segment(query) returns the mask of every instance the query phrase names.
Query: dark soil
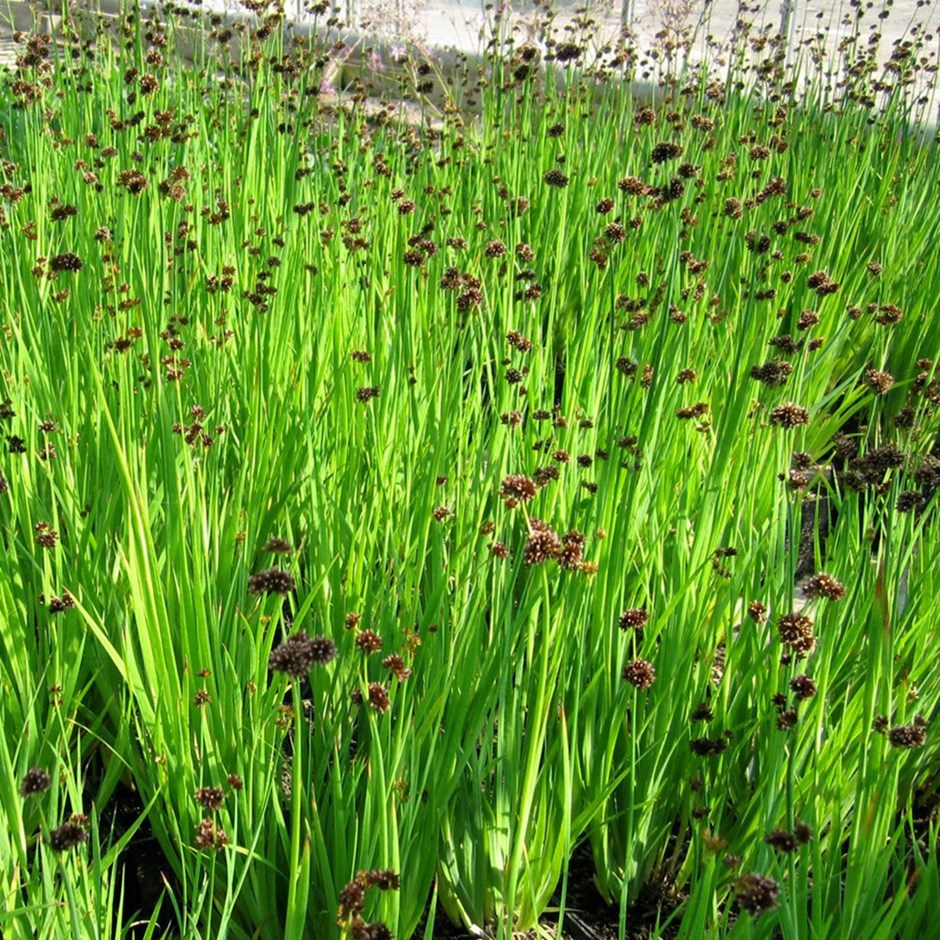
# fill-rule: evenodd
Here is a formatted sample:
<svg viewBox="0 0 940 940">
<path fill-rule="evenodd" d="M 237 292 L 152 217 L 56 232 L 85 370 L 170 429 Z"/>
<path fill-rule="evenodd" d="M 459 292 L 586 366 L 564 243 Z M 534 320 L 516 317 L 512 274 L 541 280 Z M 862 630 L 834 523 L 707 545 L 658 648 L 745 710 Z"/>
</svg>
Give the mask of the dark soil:
<svg viewBox="0 0 940 940">
<path fill-rule="evenodd" d="M 123 885 L 123 923 L 118 923 L 118 910 L 114 909 L 114 926 L 116 933 L 126 929 L 130 938 L 142 937 L 146 930 L 145 924 L 139 925 L 134 922 L 149 920 L 161 899 L 165 886 L 173 880 L 170 866 L 147 820 L 143 820 L 118 857 L 117 885 Z M 101 813 L 100 824 L 106 846 L 113 844 L 135 823 L 145 808 L 137 791 L 121 783 Z M 172 906 L 165 897 L 160 916 L 158 933 L 168 930 L 172 936 L 179 932 Z"/>
</svg>

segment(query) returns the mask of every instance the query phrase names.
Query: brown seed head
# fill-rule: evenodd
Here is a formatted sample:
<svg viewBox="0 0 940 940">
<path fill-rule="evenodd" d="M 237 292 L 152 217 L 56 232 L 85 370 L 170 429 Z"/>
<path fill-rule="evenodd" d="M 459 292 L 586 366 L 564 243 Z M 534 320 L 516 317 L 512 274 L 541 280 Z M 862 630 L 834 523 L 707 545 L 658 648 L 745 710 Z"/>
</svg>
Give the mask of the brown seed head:
<svg viewBox="0 0 940 940">
<path fill-rule="evenodd" d="M 753 917 L 758 918 L 761 914 L 774 908 L 778 904 L 779 890 L 778 883 L 771 878 L 754 873 L 749 873 L 738 878 L 735 885 L 738 904 Z"/>
<path fill-rule="evenodd" d="M 809 414 L 806 409 L 794 403 L 787 403 L 771 409 L 770 416 L 771 423 L 779 426 L 788 429 L 801 425 L 806 425 L 809 421 Z"/>
<path fill-rule="evenodd" d="M 864 375 L 863 383 L 874 395 L 879 396 L 887 394 L 893 386 L 895 382 L 894 378 L 889 372 L 873 369 L 867 369 Z"/>
<path fill-rule="evenodd" d="M 782 642 L 799 654 L 803 655 L 812 651 L 815 647 L 815 639 L 813 635 L 813 622 L 808 616 L 794 612 L 790 612 L 781 616 L 778 621 L 779 634 Z"/>
<path fill-rule="evenodd" d="M 532 518 L 530 522 L 530 532 L 528 540 L 523 552 L 523 560 L 528 565 L 539 565 L 551 559 L 556 559 L 562 551 L 562 542 L 554 531 L 548 526 L 537 519 Z"/>
<path fill-rule="evenodd" d="M 797 847 L 798 841 L 795 835 L 784 830 L 774 829 L 765 834 L 764 842 L 772 847 L 777 851 L 783 853 L 792 853 Z"/>
<path fill-rule="evenodd" d="M 905 749 L 911 749 L 923 746 L 926 740 L 926 734 L 924 729 L 918 722 L 910 725 L 896 726 L 891 728 L 888 732 L 888 740 L 893 747 Z"/>
<path fill-rule="evenodd" d="M 56 272 L 75 272 L 81 270 L 84 266 L 83 261 L 74 252 L 65 252 L 51 258 L 49 264 L 50 270 Z"/>
<path fill-rule="evenodd" d="M 372 630 L 363 630 L 356 635 L 355 642 L 357 647 L 365 653 L 368 654 L 380 651 L 382 646 L 382 640 L 379 634 Z"/>
<path fill-rule="evenodd" d="M 537 493 L 537 488 L 535 482 L 523 474 L 516 474 L 505 477 L 500 486 L 499 495 L 508 506 L 511 500 L 513 507 L 522 503 L 531 501 Z"/>
<path fill-rule="evenodd" d="M 648 612 L 644 606 L 639 608 L 630 608 L 624 611 L 620 616 L 618 620 L 619 629 L 626 631 L 632 629 L 641 629 L 648 623 Z"/>
<path fill-rule="evenodd" d="M 791 679 L 790 684 L 790 688 L 793 692 L 798 700 L 806 700 L 816 695 L 817 691 L 817 686 L 814 680 L 809 676 L 805 674 L 800 674 Z"/>
<path fill-rule="evenodd" d="M 815 598 L 820 597 L 835 601 L 842 599 L 846 593 L 846 589 L 840 582 L 830 575 L 825 573 L 820 573 L 809 578 L 802 584 L 803 595 L 808 598 Z"/>
<path fill-rule="evenodd" d="M 20 795 L 25 798 L 42 793 L 50 788 L 52 784 L 52 780 L 49 774 L 43 769 L 39 767 L 32 767 L 24 776 L 19 791 Z"/>
<path fill-rule="evenodd" d="M 81 824 L 74 822 L 68 822 L 50 831 L 49 836 L 49 846 L 57 853 L 64 852 L 85 842 L 87 838 L 87 833 Z"/>
<path fill-rule="evenodd" d="M 310 637 L 302 630 L 290 637 L 269 655 L 269 669 L 278 672 L 283 672 L 292 677 L 298 677 L 307 673 L 315 665 L 324 665 L 336 658 L 336 645 L 329 637 Z"/>
<path fill-rule="evenodd" d="M 248 580 L 248 589 L 251 594 L 276 594 L 287 595 L 296 588 L 295 580 L 289 571 L 277 568 L 272 568 L 251 575 Z"/>
<path fill-rule="evenodd" d="M 642 691 L 648 689 L 652 685 L 655 680 L 655 670 L 652 664 L 646 660 L 638 659 L 634 659 L 623 668 L 622 674 L 622 678 L 637 689 Z"/>
<path fill-rule="evenodd" d="M 220 809 L 223 804 L 225 794 L 222 787 L 212 786 L 195 789 L 194 798 L 199 805 L 209 812 L 214 812 Z"/>
<path fill-rule="evenodd" d="M 211 819 L 207 818 L 202 821 L 199 826 L 194 841 L 194 846 L 203 851 L 212 849 L 219 850 L 223 848 L 229 841 L 226 833 Z"/>
<path fill-rule="evenodd" d="M 382 665 L 392 673 L 398 681 L 403 682 L 411 675 L 411 669 L 406 666 L 404 661 L 400 655 L 390 655 L 384 659 Z"/>
<path fill-rule="evenodd" d="M 384 713 L 390 708 L 390 700 L 387 688 L 382 684 L 377 682 L 369 683 L 368 690 L 368 702 L 371 708 L 379 713 Z"/>
</svg>

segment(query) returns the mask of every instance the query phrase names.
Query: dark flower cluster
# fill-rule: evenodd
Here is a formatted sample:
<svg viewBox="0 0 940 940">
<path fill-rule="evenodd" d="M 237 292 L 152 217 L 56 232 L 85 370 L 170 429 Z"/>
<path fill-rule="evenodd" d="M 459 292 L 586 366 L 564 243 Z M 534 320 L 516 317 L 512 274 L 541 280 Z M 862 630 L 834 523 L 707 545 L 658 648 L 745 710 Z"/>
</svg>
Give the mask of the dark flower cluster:
<svg viewBox="0 0 940 940">
<path fill-rule="evenodd" d="M 561 537 L 562 547 L 557 558 L 557 562 L 561 568 L 574 571 L 581 570 L 584 563 L 583 558 L 583 551 L 586 539 L 584 534 L 576 530 L 572 530 Z"/>
<path fill-rule="evenodd" d="M 562 548 L 561 540 L 550 526 L 536 518 L 532 518 L 529 523 L 529 536 L 523 552 L 523 559 L 527 565 L 539 565 L 558 557 Z"/>
<path fill-rule="evenodd" d="M 807 285 L 816 292 L 817 295 L 821 297 L 838 292 L 840 285 L 830 279 L 829 275 L 824 270 L 819 270 L 810 275 L 807 280 Z"/>
<path fill-rule="evenodd" d="M 755 918 L 777 906 L 779 895 L 779 886 L 774 879 L 755 873 L 749 873 L 739 877 L 735 884 L 735 889 L 739 906 Z"/>
<path fill-rule="evenodd" d="M 531 501 L 537 494 L 537 487 L 535 482 L 527 476 L 520 474 L 514 474 L 504 478 L 500 486 L 499 494 L 507 508 L 512 509 L 521 504 Z"/>
<path fill-rule="evenodd" d="M 835 601 L 842 599 L 845 595 L 847 589 L 836 579 L 827 573 L 819 573 L 808 578 L 802 585 L 802 590 L 805 597 L 811 599 L 820 597 Z"/>
<path fill-rule="evenodd" d="M 400 655 L 393 654 L 382 660 L 382 665 L 391 672 L 394 677 L 400 682 L 404 682 L 411 674 L 411 670 Z"/>
<path fill-rule="evenodd" d="M 533 348 L 532 342 L 527 338 L 517 331 L 513 330 L 507 333 L 508 344 L 523 353 L 528 352 Z"/>
<path fill-rule="evenodd" d="M 63 590 L 61 596 L 54 596 L 49 599 L 48 608 L 49 613 L 53 615 L 57 615 L 75 607 L 75 601 L 69 590 Z"/>
<path fill-rule="evenodd" d="M 648 612 L 644 606 L 639 608 L 630 608 L 623 611 L 618 619 L 618 625 L 620 629 L 625 631 L 634 630 L 639 630 L 646 626 L 648 619 Z"/>
<path fill-rule="evenodd" d="M 882 396 L 887 394 L 895 384 L 895 380 L 893 375 L 886 371 L 871 368 L 866 370 L 863 376 L 863 383 L 875 396 Z"/>
<path fill-rule="evenodd" d="M 771 388 L 779 387 L 785 384 L 793 370 L 793 366 L 788 362 L 778 359 L 772 359 L 759 366 L 755 365 L 750 372 L 751 377 Z"/>
<path fill-rule="evenodd" d="M 697 756 L 710 757 L 718 756 L 728 747 L 726 737 L 712 738 L 703 737 L 690 740 L 689 744 L 691 752 Z"/>
<path fill-rule="evenodd" d="M 299 677 L 305 675 L 316 665 L 326 665 L 336 657 L 337 651 L 334 641 L 327 637 L 309 637 L 303 630 L 291 636 L 271 653 L 269 659 L 269 667 L 272 671 L 284 673 L 292 677 Z"/>
<path fill-rule="evenodd" d="M 623 667 L 622 674 L 622 679 L 639 690 L 643 691 L 651 687 L 655 680 L 655 669 L 651 663 L 642 659 L 634 659 Z"/>
<path fill-rule="evenodd" d="M 778 620 L 778 630 L 781 641 L 801 658 L 814 650 L 816 645 L 816 641 L 813 631 L 813 622 L 811 618 L 803 614 L 795 612 L 791 612 L 781 616 Z"/>
<path fill-rule="evenodd" d="M 795 822 L 793 833 L 779 828 L 765 833 L 764 842 L 779 852 L 787 854 L 794 852 L 800 845 L 804 845 L 812 839 L 812 831 L 809 826 L 801 822 Z"/>
<path fill-rule="evenodd" d="M 390 869 L 375 869 L 367 871 L 359 871 L 354 879 L 345 885 L 340 893 L 337 926 L 356 940 L 392 940 L 392 933 L 384 923 L 378 922 L 367 923 L 362 916 L 365 905 L 366 892 L 373 888 L 383 891 L 399 890 L 400 884 L 399 875 Z"/>
<path fill-rule="evenodd" d="M 271 568 L 251 575 L 248 580 L 248 591 L 253 594 L 276 594 L 285 595 L 295 590 L 296 584 L 291 572 L 278 568 Z"/>
<path fill-rule="evenodd" d="M 806 425 L 809 421 L 809 413 L 806 409 L 794 403 L 786 403 L 772 409 L 770 413 L 770 422 L 783 428 L 788 429 L 801 425 Z"/>
<path fill-rule="evenodd" d="M 765 623 L 767 619 L 767 609 L 766 605 L 756 600 L 749 603 L 747 610 L 748 617 L 754 622 L 759 625 Z"/>
<path fill-rule="evenodd" d="M 50 846 L 55 852 L 60 853 L 67 851 L 80 845 L 88 839 L 86 829 L 88 822 L 86 817 L 79 815 L 73 815 L 69 821 L 50 831 L 48 840 Z"/>
<path fill-rule="evenodd" d="M 37 767 L 32 767 L 23 777 L 19 791 L 20 795 L 26 798 L 43 792 L 49 789 L 52 784 L 52 780 L 50 776 L 43 768 Z"/>
<path fill-rule="evenodd" d="M 52 272 L 76 272 L 80 270 L 84 267 L 84 263 L 79 256 L 72 252 L 66 252 L 50 258 L 49 267 Z"/>
<path fill-rule="evenodd" d="M 367 654 L 380 651 L 382 647 L 382 640 L 380 635 L 372 630 L 364 630 L 357 633 L 355 643 L 358 649 Z"/>
<path fill-rule="evenodd" d="M 40 521 L 34 527 L 38 544 L 45 549 L 53 549 L 59 540 L 59 534 L 56 530 L 52 529 L 48 522 Z"/>
<path fill-rule="evenodd" d="M 206 818 L 199 823 L 193 845 L 201 851 L 214 850 L 218 851 L 225 847 L 229 841 L 228 837 L 224 830 L 211 818 Z"/>
<path fill-rule="evenodd" d="M 219 810 L 223 804 L 225 795 L 222 787 L 214 786 L 197 788 L 194 793 L 194 799 L 202 808 L 209 812 L 215 812 Z"/>
<path fill-rule="evenodd" d="M 903 749 L 910 749 L 922 747 L 926 742 L 926 730 L 927 722 L 920 716 L 916 716 L 914 722 L 909 725 L 892 726 L 888 732 L 888 740 L 892 747 Z"/>
<path fill-rule="evenodd" d="M 276 537 L 269 538 L 264 547 L 264 551 L 279 554 L 289 554 L 293 552 L 293 547 L 290 542 L 282 538 Z"/>
<path fill-rule="evenodd" d="M 352 702 L 357 705 L 368 704 L 372 709 L 380 714 L 385 713 L 390 707 L 390 696 L 386 686 L 378 682 L 372 682 L 368 684 L 365 697 L 359 688 L 354 689 L 350 695 Z"/>
<path fill-rule="evenodd" d="M 809 676 L 805 674 L 799 674 L 791 679 L 789 685 L 791 690 L 799 701 L 806 700 L 815 696 L 817 692 L 817 686 L 815 681 Z"/>
<path fill-rule="evenodd" d="M 681 145 L 671 142 L 660 142 L 653 146 L 651 153 L 651 161 L 655 164 L 660 164 L 672 159 L 675 159 L 682 156 L 683 150 Z"/>
</svg>

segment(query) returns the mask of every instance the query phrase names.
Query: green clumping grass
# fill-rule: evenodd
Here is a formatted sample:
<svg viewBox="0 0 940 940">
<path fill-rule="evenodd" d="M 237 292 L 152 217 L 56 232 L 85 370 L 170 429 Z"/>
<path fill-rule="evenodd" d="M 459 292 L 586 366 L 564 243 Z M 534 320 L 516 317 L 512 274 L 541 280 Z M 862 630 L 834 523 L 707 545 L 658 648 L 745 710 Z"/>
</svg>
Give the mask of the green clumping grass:
<svg viewBox="0 0 940 940">
<path fill-rule="evenodd" d="M 0 802 L 0 932 L 5 937 L 442 937 L 441 916 L 499 938 L 584 909 L 569 862 L 589 856 L 596 901 L 620 936 L 898 938 L 927 936 L 938 890 L 937 553 L 940 166 L 934 142 L 911 130 L 922 107 L 917 41 L 882 73 L 858 37 L 838 54 L 853 80 L 836 85 L 810 51 L 771 68 L 743 29 L 714 69 L 667 56 L 652 98 L 630 84 L 644 66 L 625 39 L 612 49 L 554 46 L 556 63 L 506 38 L 451 74 L 412 55 L 397 72 L 356 67 L 341 108 L 323 106 L 336 29 L 322 8 L 311 36 L 293 35 L 267 7 L 237 30 L 196 18 L 209 40 L 195 43 L 189 15 L 122 15 L 111 32 L 68 16 L 56 37 L 22 36 L 19 62 L 0 87 L 0 540 Z M 412 123 L 370 109 L 367 83 L 382 78 L 417 102 Z"/>
</svg>

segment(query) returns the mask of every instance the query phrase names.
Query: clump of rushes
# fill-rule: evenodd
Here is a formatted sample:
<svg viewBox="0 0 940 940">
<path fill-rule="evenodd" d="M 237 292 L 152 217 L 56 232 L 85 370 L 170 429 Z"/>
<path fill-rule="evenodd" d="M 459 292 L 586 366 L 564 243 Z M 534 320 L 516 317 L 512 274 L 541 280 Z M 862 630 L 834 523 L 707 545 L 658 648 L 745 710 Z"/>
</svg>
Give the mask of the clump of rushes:
<svg viewBox="0 0 940 940">
<path fill-rule="evenodd" d="M 23 777 L 19 791 L 20 795 L 26 798 L 42 793 L 49 789 L 52 784 L 52 780 L 50 776 L 43 768 L 37 767 L 32 767 Z"/>
<path fill-rule="evenodd" d="M 251 594 L 274 594 L 285 595 L 295 590 L 296 585 L 293 575 L 288 571 L 278 568 L 272 568 L 250 575 L 247 588 Z"/>
<path fill-rule="evenodd" d="M 325 665 L 335 659 L 337 653 L 336 646 L 332 639 L 324 636 L 310 638 L 303 630 L 291 636 L 282 644 L 271 652 L 269 659 L 269 667 L 272 671 L 284 673 L 292 677 L 299 677 L 305 675 L 316 665 Z"/>
<path fill-rule="evenodd" d="M 84 911 L 121 871 L 53 855 L 49 836 L 88 756 L 67 717 L 94 711 L 101 752 L 124 754 L 177 883 L 178 919 L 192 936 L 250 932 L 267 910 L 275 933 L 408 940 L 426 933 L 423 907 L 434 892 L 450 917 L 507 937 L 536 928 L 574 845 L 588 844 L 604 900 L 630 904 L 667 857 L 678 902 L 668 921 L 686 936 L 768 935 L 790 923 L 873 923 L 886 936 L 929 936 L 933 856 L 916 848 L 921 818 L 897 819 L 932 761 L 932 731 L 913 716 L 937 714 L 932 599 L 940 595 L 937 422 L 940 417 L 940 318 L 931 315 L 940 278 L 937 142 L 909 125 L 934 94 L 926 30 L 869 47 L 867 23 L 836 38 L 836 24 L 791 69 L 746 13 L 727 48 L 679 68 L 684 39 L 650 56 L 607 18 L 567 29 L 540 22 L 529 43 L 513 43 L 510 12 L 489 11 L 496 35 L 480 65 L 458 58 L 439 74 L 417 56 L 334 48 L 344 30 L 328 0 L 307 5 L 324 29 L 294 30 L 274 0 L 250 0 L 242 22 L 213 21 L 211 12 L 124 19 L 109 30 L 19 37 L 18 60 L 0 95 L 0 294 L 8 311 L 0 344 L 0 642 L 11 721 L 1 722 L 12 810 L 23 816 L 25 849 L 2 915 L 36 936 L 70 936 L 94 929 Z M 366 103 L 402 78 L 412 91 L 430 78 L 445 105 L 432 122 Z M 392 878 L 362 872 L 386 853 L 409 878 L 403 897 L 377 894 Z M 317 89 L 338 65 L 361 75 L 332 105 Z M 648 70 L 657 110 L 630 100 L 629 82 Z M 804 852 L 795 808 L 826 834 Z M 891 610 L 890 636 L 870 645 L 882 598 Z M 196 717 L 189 723 L 151 701 L 154 688 Z M 188 822 L 161 798 L 169 769 Z M 202 20 L 209 47 L 175 47 Z M 779 881 L 780 910 L 749 924 L 776 897 L 764 874 Z M 868 753 L 891 758 L 893 774 L 874 774 Z M 168 905 L 144 929 L 165 934 Z"/>
<path fill-rule="evenodd" d="M 756 919 L 762 914 L 773 909 L 778 904 L 779 886 L 774 879 L 755 873 L 749 873 L 739 877 L 735 884 L 735 888 L 738 904 Z"/>
</svg>

